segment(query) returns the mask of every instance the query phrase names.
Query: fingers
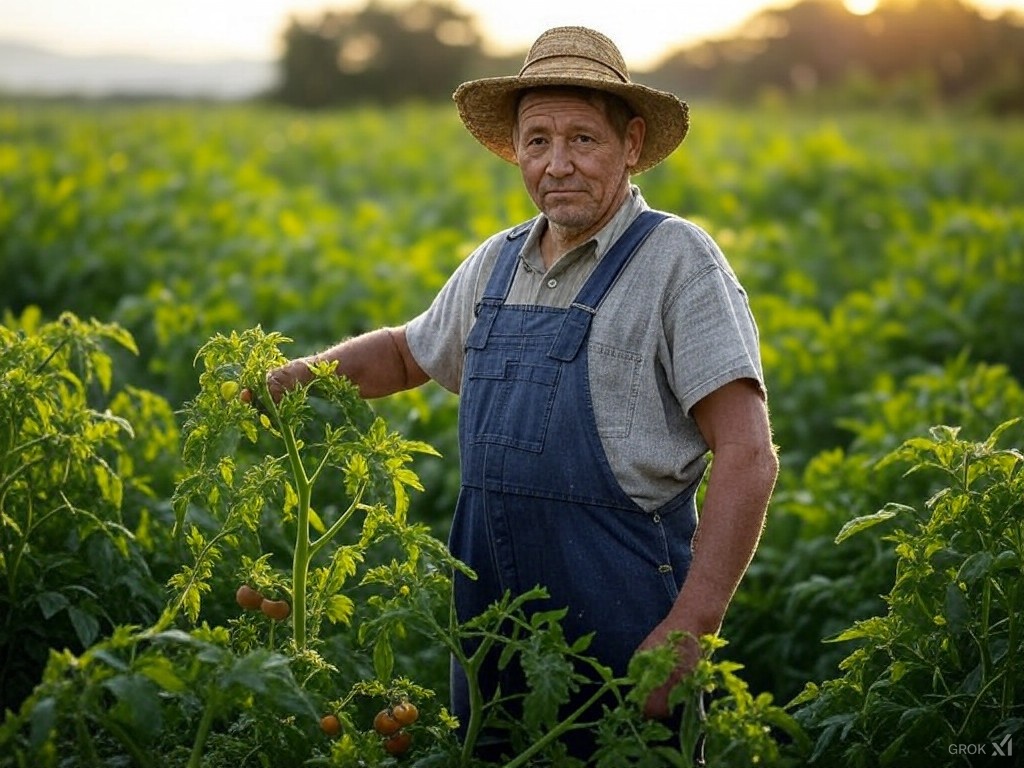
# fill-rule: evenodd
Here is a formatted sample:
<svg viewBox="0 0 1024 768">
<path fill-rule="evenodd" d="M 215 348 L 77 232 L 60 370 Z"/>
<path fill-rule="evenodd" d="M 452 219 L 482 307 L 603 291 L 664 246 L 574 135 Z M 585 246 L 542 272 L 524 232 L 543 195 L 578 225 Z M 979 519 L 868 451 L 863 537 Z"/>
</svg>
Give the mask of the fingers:
<svg viewBox="0 0 1024 768">
<path fill-rule="evenodd" d="M 672 691 L 682 679 L 693 672 L 701 656 L 700 646 L 696 638 L 688 634 L 678 640 L 675 647 L 678 659 L 678 663 L 666 682 L 652 692 L 644 703 L 643 711 L 644 716 L 650 719 L 664 719 L 670 716 L 669 698 Z"/>
<path fill-rule="evenodd" d="M 260 398 L 257 393 L 247 388 L 243 388 L 240 393 L 239 396 L 242 402 L 250 405 L 255 408 L 258 412 L 269 415 L 269 412 L 265 405 Z"/>
<path fill-rule="evenodd" d="M 644 704 L 643 711 L 644 717 L 650 719 L 668 719 L 670 712 L 668 705 L 668 699 L 669 693 L 674 685 L 674 682 L 669 682 L 652 692 Z"/>
<path fill-rule="evenodd" d="M 266 377 L 267 388 L 274 403 L 279 403 L 283 394 L 309 379 L 309 362 L 304 358 L 298 358 L 267 372 Z M 243 402 L 251 404 L 262 412 L 267 412 L 265 403 L 261 403 L 258 393 L 248 388 L 241 390 L 240 396 Z"/>
</svg>

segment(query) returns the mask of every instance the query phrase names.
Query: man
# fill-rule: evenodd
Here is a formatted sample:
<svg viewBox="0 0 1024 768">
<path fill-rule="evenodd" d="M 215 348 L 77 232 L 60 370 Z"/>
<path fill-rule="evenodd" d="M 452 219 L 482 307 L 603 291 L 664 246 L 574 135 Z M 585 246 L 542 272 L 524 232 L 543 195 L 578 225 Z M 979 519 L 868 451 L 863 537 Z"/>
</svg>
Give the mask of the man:
<svg viewBox="0 0 1024 768">
<path fill-rule="evenodd" d="M 744 291 L 712 238 L 690 221 L 651 211 L 629 177 L 659 163 L 679 145 L 688 130 L 688 107 L 674 96 L 632 82 L 614 42 L 581 26 L 547 30 L 534 44 L 519 75 L 470 81 L 453 94 L 465 126 L 489 150 L 520 167 L 526 189 L 541 213 L 536 219 L 492 236 L 461 264 L 426 312 L 401 327 L 371 331 L 310 358 L 296 359 L 268 374 L 273 396 L 309 377 L 308 362 L 328 359 L 370 399 L 433 381 L 460 395 L 461 494 L 451 528 L 450 549 L 479 573 L 478 581 L 457 580 L 455 598 L 460 619 L 468 619 L 504 593 L 543 584 L 552 594 L 551 604 L 569 608 L 564 627 L 570 637 L 594 631 L 591 651 L 621 674 L 635 651 L 663 644 L 670 632 L 716 633 L 757 545 L 778 467 L 771 437 L 755 327 Z M 676 679 L 693 668 L 699 651 L 693 640 L 681 644 Z M 646 714 L 667 717 L 667 685 L 649 698 Z M 468 706 L 458 673 L 453 678 L 453 708 L 465 720 Z M 713 454 L 699 525 L 693 496 Z"/>
</svg>

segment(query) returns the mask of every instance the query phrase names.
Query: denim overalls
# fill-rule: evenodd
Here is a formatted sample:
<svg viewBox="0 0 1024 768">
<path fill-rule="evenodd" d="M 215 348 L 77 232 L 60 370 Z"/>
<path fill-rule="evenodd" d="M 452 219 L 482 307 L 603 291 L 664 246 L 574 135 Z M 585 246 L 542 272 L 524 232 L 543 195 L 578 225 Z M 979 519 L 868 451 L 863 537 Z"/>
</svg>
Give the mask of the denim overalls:
<svg viewBox="0 0 1024 768">
<path fill-rule="evenodd" d="M 505 304 L 529 223 L 510 232 L 477 309 L 477 319 L 467 339 L 459 418 L 462 484 L 449 542 L 452 553 L 476 570 L 477 581 L 456 576 L 454 600 L 460 622 L 477 615 L 509 589 L 515 595 L 539 584 L 548 588 L 551 600 L 535 604 L 533 611 L 568 607 L 563 626 L 569 642 L 584 634 L 596 632 L 588 652 L 622 675 L 637 647 L 669 611 L 688 569 L 695 524 L 694 485 L 653 513 L 645 512 L 623 491 L 612 472 L 598 434 L 589 384 L 587 338 L 592 317 L 632 254 L 665 214 L 645 211 L 604 256 L 569 308 Z M 469 719 L 464 674 L 454 667 L 452 683 L 453 710 L 463 724 Z M 500 681 L 503 693 L 522 683 L 491 667 L 480 678 L 487 698 Z"/>
</svg>

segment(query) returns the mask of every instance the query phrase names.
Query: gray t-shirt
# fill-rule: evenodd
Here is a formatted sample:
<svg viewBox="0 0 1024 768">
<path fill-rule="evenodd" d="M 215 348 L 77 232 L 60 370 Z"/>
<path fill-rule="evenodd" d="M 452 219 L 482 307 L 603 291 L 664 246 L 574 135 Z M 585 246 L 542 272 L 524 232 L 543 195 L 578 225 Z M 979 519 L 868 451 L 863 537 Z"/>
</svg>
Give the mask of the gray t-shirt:
<svg viewBox="0 0 1024 768">
<path fill-rule="evenodd" d="M 590 363 L 589 377 L 599 435 L 611 467 L 623 490 L 646 511 L 657 509 L 699 478 L 705 469 L 708 448 L 689 412 L 696 402 L 730 381 L 748 377 L 764 388 L 757 329 L 743 288 L 715 242 L 702 228 L 674 215 L 659 225 L 644 242 L 610 290 L 593 319 L 588 344 Z M 458 267 L 427 310 L 405 327 L 411 351 L 421 368 L 446 389 L 457 393 L 461 384 L 465 341 L 475 319 L 474 309 L 482 295 L 507 231 L 488 238 Z M 615 216 L 593 239 L 566 254 L 545 271 L 538 242 L 546 224 L 542 215 L 526 238 L 507 303 L 568 307 L 600 259 L 640 212 L 649 208 L 636 186 Z"/>
</svg>

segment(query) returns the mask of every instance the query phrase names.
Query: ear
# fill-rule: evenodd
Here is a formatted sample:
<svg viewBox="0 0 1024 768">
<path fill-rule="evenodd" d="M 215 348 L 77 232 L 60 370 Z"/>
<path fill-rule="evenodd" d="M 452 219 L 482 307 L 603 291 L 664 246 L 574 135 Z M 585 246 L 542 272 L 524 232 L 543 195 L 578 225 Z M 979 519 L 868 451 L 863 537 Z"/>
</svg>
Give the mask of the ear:
<svg viewBox="0 0 1024 768">
<path fill-rule="evenodd" d="M 625 134 L 625 150 L 627 167 L 631 168 L 635 166 L 639 160 L 642 151 L 646 130 L 646 123 L 642 117 L 636 116 L 628 122 Z"/>
</svg>

